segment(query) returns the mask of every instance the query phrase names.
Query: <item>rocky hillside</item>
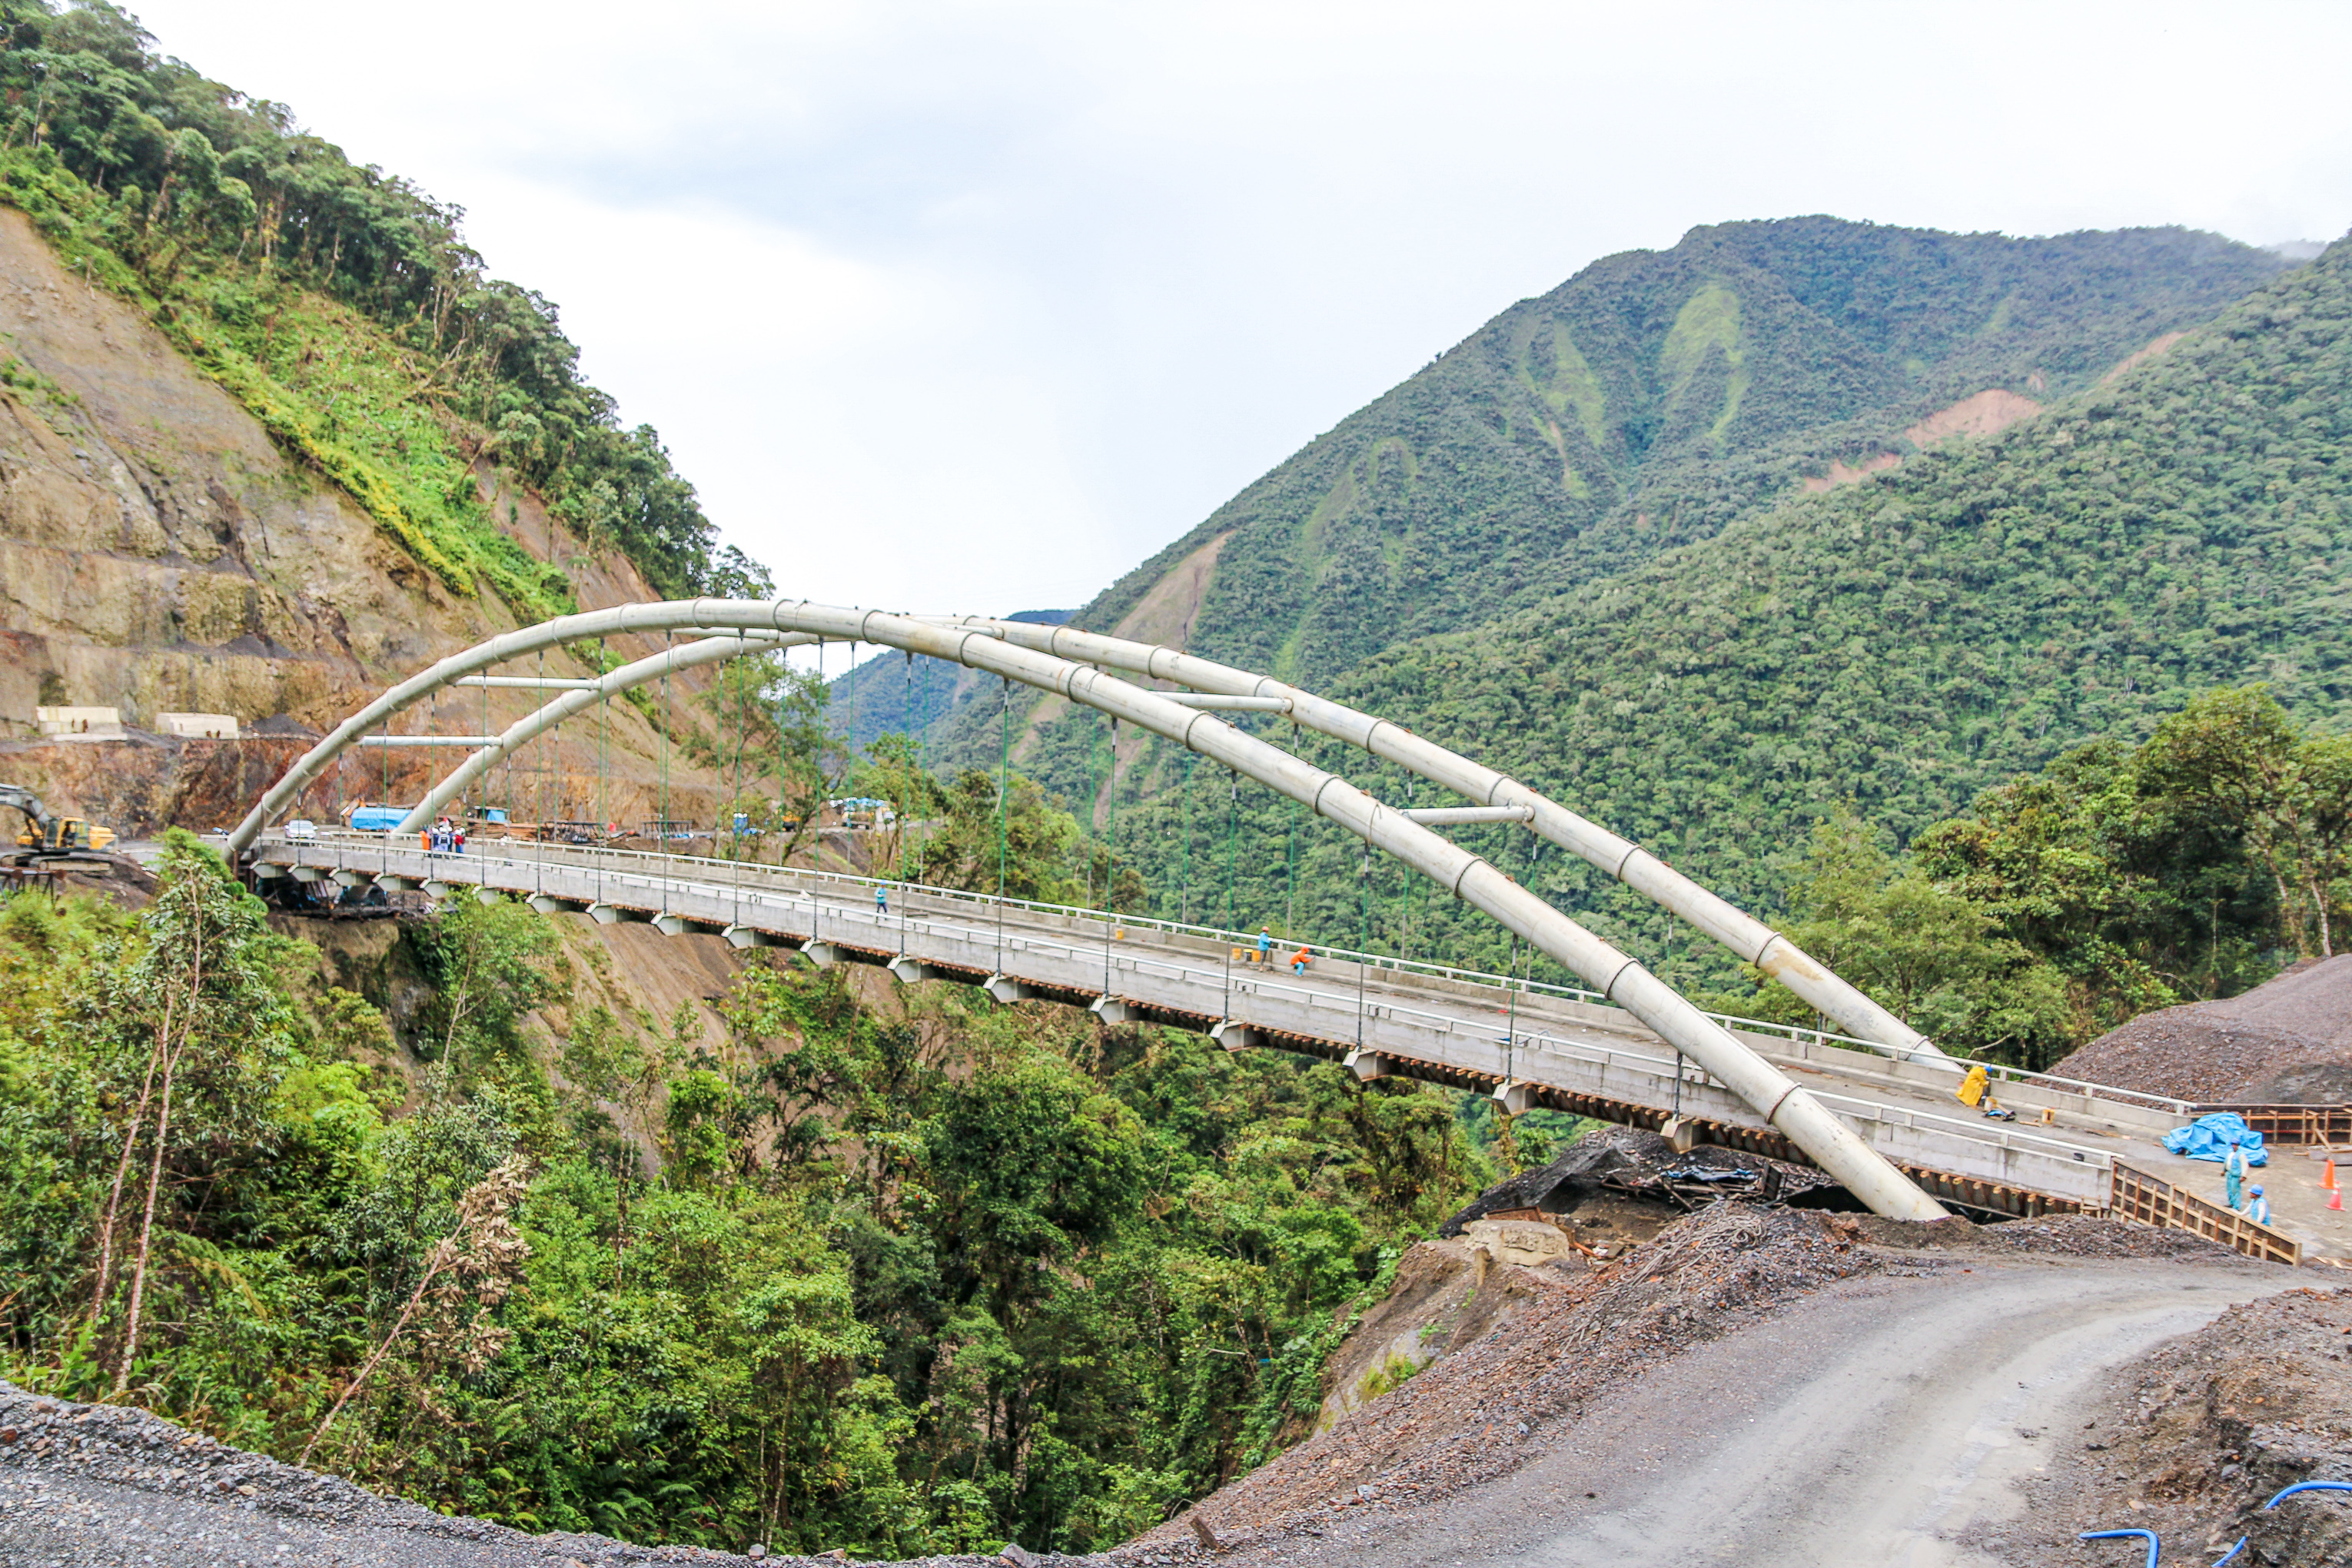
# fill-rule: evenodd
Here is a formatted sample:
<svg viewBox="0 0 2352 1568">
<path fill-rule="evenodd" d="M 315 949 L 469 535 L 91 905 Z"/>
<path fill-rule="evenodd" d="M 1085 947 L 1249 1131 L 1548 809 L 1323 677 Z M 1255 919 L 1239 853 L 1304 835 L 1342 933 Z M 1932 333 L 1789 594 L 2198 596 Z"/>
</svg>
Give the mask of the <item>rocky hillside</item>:
<svg viewBox="0 0 2352 1568">
<path fill-rule="evenodd" d="M 349 492 L 285 450 L 236 397 L 188 360 L 137 305 L 71 274 L 22 212 L 0 209 L 0 733 L 10 740 L 0 773 L 134 832 L 169 821 L 204 829 L 233 819 L 304 742 L 394 679 L 520 622 L 496 591 L 459 595 L 396 544 Z M 538 559 L 574 562 L 568 579 L 583 608 L 659 596 L 615 550 L 590 554 L 534 494 L 484 463 L 475 479 L 515 541 Z M 608 753 L 619 765 L 606 796 L 619 815 L 640 814 L 659 766 L 660 738 L 639 712 L 615 704 Z M 121 743 L 33 744 L 37 707 L 113 706 L 139 736 Z M 156 715 L 169 710 L 229 713 L 261 738 L 239 742 L 170 742 L 152 735 Z M 570 737 L 563 754 L 564 790 L 582 805 L 597 783 L 593 733 Z M 383 763 L 354 763 L 311 804 L 383 795 Z M 492 693 L 489 721 L 502 727 L 535 705 L 530 691 Z M 397 759 L 393 794 L 420 786 L 425 763 L 413 754 Z M 426 715 L 444 731 L 478 729 L 482 709 Z M 674 791 L 708 784 L 673 759 Z M 616 638 L 614 652 L 635 658 L 658 643 Z M 549 676 L 591 673 L 569 658 L 550 660 Z"/>
</svg>

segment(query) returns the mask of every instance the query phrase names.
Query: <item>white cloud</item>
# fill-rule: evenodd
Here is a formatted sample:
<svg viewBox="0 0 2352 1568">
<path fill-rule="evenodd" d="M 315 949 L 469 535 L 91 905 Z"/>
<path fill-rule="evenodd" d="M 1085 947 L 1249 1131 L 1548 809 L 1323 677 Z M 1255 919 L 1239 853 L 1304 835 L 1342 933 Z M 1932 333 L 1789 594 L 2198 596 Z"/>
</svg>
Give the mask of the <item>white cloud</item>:
<svg viewBox="0 0 2352 1568">
<path fill-rule="evenodd" d="M 1510 302 L 1615 249 L 1669 244 L 1692 224 L 1807 212 L 2016 233 L 2177 221 L 2259 241 L 2336 236 L 2351 218 L 2352 127 L 2334 108 L 2352 16 L 2336 5 L 1855 5 L 988 4 L 576 5 L 415 0 L 399 14 L 277 0 L 149 0 L 142 14 L 164 46 L 219 79 L 291 104 L 307 125 L 469 209 L 468 232 L 497 269 L 558 300 L 592 375 L 664 436 L 722 526 L 800 593 L 863 604 L 995 610 L 1079 602 L 1287 453 Z"/>
</svg>

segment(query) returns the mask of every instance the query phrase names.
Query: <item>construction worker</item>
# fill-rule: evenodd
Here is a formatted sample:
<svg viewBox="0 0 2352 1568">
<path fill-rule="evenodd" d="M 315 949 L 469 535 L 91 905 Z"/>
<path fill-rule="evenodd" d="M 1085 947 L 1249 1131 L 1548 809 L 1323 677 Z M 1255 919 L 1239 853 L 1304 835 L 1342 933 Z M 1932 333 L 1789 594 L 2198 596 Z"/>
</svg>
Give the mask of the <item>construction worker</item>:
<svg viewBox="0 0 2352 1568">
<path fill-rule="evenodd" d="M 2263 1194 L 2263 1187 L 2255 1184 L 2251 1190 L 2251 1201 L 2246 1211 L 2246 1216 L 2255 1223 L 2267 1226 L 2271 1223 L 2271 1209 Z"/>
<path fill-rule="evenodd" d="M 1294 973 L 1304 975 L 1310 962 L 1310 955 L 1306 946 L 1302 945 L 1291 956 L 1290 966 Z"/>
<path fill-rule="evenodd" d="M 1972 1064 L 1956 1089 L 1956 1097 L 1970 1108 L 1976 1108 L 1984 1100 L 1989 1084 L 1989 1074 L 1981 1063 Z"/>
<path fill-rule="evenodd" d="M 875 889 L 875 899 L 877 916 L 887 917 L 888 912 L 887 890 L 887 884 L 877 882 Z"/>
<path fill-rule="evenodd" d="M 1271 949 L 1273 945 L 1269 929 L 1263 927 L 1257 936 L 1255 946 L 1256 963 L 1262 967 L 1269 966 Z"/>
<path fill-rule="evenodd" d="M 2225 1187 L 2225 1205 L 2234 1212 L 2242 1207 L 2242 1184 L 2250 1170 L 2242 1144 L 2233 1143 L 2229 1146 L 2222 1162 Z"/>
</svg>

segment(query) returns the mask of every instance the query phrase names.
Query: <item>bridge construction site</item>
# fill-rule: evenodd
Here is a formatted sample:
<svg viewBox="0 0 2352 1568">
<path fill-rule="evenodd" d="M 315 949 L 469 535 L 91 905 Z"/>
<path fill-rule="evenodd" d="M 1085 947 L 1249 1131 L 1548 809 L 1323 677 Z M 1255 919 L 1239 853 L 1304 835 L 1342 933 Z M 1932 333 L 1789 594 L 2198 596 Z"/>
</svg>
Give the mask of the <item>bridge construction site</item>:
<svg viewBox="0 0 2352 1568">
<path fill-rule="evenodd" d="M 1992 1095 L 2013 1120 L 1990 1120 L 1954 1093 L 1968 1068 L 1776 932 L 1637 847 L 1517 781 L 1392 725 L 1281 682 L 1160 647 L 1029 623 L 916 618 L 805 604 L 701 600 L 593 611 L 508 634 L 420 672 L 354 714 L 278 779 L 227 840 L 255 878 L 530 901 L 535 909 L 802 952 L 811 963 L 882 964 L 905 982 L 940 979 L 982 985 L 1001 1002 L 1044 999 L 1091 1008 L 1106 1024 L 1160 1023 L 1203 1032 L 1226 1048 L 1286 1050 L 1339 1061 L 1361 1079 L 1395 1075 L 1486 1093 L 1510 1113 L 1542 1107 L 1662 1131 L 1678 1147 L 1716 1143 L 1815 1165 L 1867 1209 L 1897 1220 L 2107 1213 L 2197 1232 L 2256 1258 L 2296 1263 L 2307 1240 L 2202 1200 L 2158 1140 L 2205 1108 L 2152 1095 L 1990 1066 Z M 1483 911 L 1585 983 L 1570 987 L 1319 946 L 1302 971 L 1264 961 L 1253 935 L 1083 909 L 744 861 L 550 842 L 480 841 L 467 854 L 436 853 L 418 832 L 488 768 L 563 721 L 675 670 L 827 639 L 873 643 L 965 665 L 1093 708 L 1273 788 Z M 593 679 L 546 683 L 554 699 L 500 734 L 445 738 L 458 764 L 388 832 L 284 832 L 275 827 L 342 751 L 383 738 L 390 719 L 449 686 L 522 681 L 482 673 L 527 654 L 612 633 L 654 630 L 695 637 Z M 1514 824 L 1582 858 L 1796 993 L 1842 1032 L 1795 1028 L 1711 1014 L 1440 830 L 1470 823 Z M 1243 727 L 1261 714 L 1346 743 L 1460 795 L 1462 805 L 1402 810 Z M 2331 1120 L 2298 1107 L 2271 1119 L 2273 1134 L 2336 1137 Z"/>
</svg>

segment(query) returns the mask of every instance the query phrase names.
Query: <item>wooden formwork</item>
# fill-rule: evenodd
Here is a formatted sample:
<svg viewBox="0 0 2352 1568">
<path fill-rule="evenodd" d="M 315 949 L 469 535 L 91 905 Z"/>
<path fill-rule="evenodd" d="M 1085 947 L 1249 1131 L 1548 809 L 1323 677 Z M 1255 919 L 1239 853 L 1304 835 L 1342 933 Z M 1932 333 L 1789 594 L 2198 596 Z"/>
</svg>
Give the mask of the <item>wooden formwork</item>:
<svg viewBox="0 0 2352 1568">
<path fill-rule="evenodd" d="M 2161 1227 L 2183 1229 L 2215 1240 L 2253 1258 L 2295 1266 L 2300 1262 L 2300 1245 L 2278 1231 L 2198 1196 L 2118 1160 L 2113 1166 L 2113 1214 Z"/>
<path fill-rule="evenodd" d="M 2284 1145 L 2342 1146 L 2352 1142 L 2352 1106 L 2282 1104 L 2273 1105 L 2211 1104 L 2193 1107 L 2192 1117 L 2225 1112 L 2238 1115 L 2268 1142 Z"/>
</svg>

